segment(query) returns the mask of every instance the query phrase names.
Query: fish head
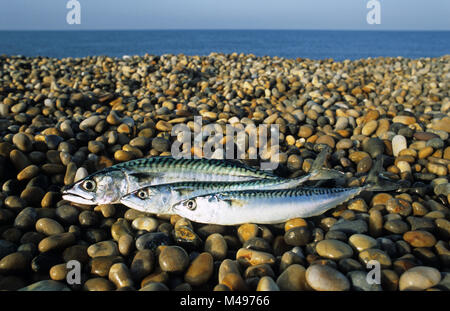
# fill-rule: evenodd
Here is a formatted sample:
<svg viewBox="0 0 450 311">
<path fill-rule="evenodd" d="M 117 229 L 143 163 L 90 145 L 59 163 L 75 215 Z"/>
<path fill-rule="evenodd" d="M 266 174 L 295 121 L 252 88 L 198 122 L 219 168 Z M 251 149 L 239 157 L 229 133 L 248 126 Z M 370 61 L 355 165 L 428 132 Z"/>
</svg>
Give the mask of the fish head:
<svg viewBox="0 0 450 311">
<path fill-rule="evenodd" d="M 214 220 L 219 212 L 228 206 L 227 202 L 220 199 L 220 197 L 216 194 L 211 194 L 209 195 L 199 196 L 180 201 L 172 205 L 171 209 L 172 213 L 177 214 L 182 217 L 186 218 L 192 221 L 202 223 L 214 223 Z"/>
<path fill-rule="evenodd" d="M 62 199 L 76 203 L 89 205 L 110 204 L 119 203 L 121 196 L 127 193 L 128 189 L 128 181 L 125 173 L 118 169 L 105 169 L 90 175 L 75 183 L 62 189 Z"/>
<path fill-rule="evenodd" d="M 171 206 L 170 206 L 169 202 L 172 198 L 172 192 L 170 188 L 165 186 L 147 186 L 134 191 L 122 197 L 119 201 L 125 206 L 144 212 L 158 214 L 162 214 L 167 213 Z"/>
</svg>

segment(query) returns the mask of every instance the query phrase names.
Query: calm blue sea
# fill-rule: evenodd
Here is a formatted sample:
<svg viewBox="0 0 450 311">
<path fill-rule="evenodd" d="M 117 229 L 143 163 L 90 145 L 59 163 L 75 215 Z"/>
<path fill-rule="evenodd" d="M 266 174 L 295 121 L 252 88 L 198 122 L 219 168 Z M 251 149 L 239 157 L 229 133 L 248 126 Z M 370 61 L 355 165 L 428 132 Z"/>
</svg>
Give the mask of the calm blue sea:
<svg viewBox="0 0 450 311">
<path fill-rule="evenodd" d="M 316 59 L 332 58 L 338 60 L 385 56 L 400 56 L 413 58 L 426 57 L 437 57 L 450 53 L 450 31 L 336 31 L 278 30 L 156 30 L 154 31 L 0 31 L 0 54 L 33 56 L 66 57 L 79 57 L 97 55 L 104 55 L 120 57 L 124 55 L 164 54 L 207 55 L 212 52 L 234 53 L 252 53 L 258 56 L 276 56 L 288 58 L 294 58 L 298 57 Z"/>
</svg>

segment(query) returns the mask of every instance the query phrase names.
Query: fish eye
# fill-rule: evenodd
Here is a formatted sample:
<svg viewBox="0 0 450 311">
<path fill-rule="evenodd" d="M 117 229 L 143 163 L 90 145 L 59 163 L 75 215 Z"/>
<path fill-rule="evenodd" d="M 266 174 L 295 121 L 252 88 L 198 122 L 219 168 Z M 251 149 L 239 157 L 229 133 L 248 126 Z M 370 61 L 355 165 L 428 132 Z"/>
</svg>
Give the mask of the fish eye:
<svg viewBox="0 0 450 311">
<path fill-rule="evenodd" d="M 196 202 L 194 200 L 190 200 L 186 202 L 186 205 L 189 210 L 195 210 L 197 206 Z"/>
<path fill-rule="evenodd" d="M 91 180 L 87 180 L 82 183 L 82 187 L 87 191 L 94 191 L 96 187 L 96 185 L 95 181 Z"/>
<path fill-rule="evenodd" d="M 137 196 L 141 199 L 145 199 L 147 198 L 147 194 L 144 190 L 140 190 L 137 192 Z"/>
</svg>

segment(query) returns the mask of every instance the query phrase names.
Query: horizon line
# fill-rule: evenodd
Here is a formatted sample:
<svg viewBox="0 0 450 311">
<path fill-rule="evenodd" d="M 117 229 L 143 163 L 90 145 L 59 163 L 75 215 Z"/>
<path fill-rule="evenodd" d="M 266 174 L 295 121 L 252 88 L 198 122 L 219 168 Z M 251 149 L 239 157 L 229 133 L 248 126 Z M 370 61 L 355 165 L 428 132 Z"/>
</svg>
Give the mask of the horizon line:
<svg viewBox="0 0 450 311">
<path fill-rule="evenodd" d="M 269 28 L 262 28 L 258 29 L 254 28 L 216 28 L 205 29 L 199 28 L 168 28 L 162 29 L 148 28 L 112 29 L 1 29 L 0 27 L 0 31 L 50 31 L 64 31 L 68 32 L 75 31 L 365 31 L 369 32 L 382 31 L 388 31 L 409 32 L 407 31 L 422 32 L 436 31 L 445 32 L 450 32 L 450 29 L 350 29 L 346 28 L 340 29 L 322 29 L 280 28 L 271 29 Z"/>
</svg>

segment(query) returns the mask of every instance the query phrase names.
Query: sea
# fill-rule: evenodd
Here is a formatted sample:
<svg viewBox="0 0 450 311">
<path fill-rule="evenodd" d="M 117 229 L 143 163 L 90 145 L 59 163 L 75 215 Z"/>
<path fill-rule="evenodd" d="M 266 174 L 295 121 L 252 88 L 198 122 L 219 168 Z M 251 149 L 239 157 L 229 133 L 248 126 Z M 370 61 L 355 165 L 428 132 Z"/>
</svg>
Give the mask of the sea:
<svg viewBox="0 0 450 311">
<path fill-rule="evenodd" d="M 103 55 L 115 57 L 150 54 L 157 55 L 167 54 L 208 55 L 213 52 L 253 54 L 257 56 L 275 56 L 286 58 L 333 59 L 337 61 L 354 60 L 371 57 L 400 57 L 415 58 L 438 57 L 450 53 L 450 31 L 374 31 L 300 30 L 146 30 L 112 31 L 0 31 L 0 54 L 13 55 L 54 57 L 58 58 Z"/>
</svg>

